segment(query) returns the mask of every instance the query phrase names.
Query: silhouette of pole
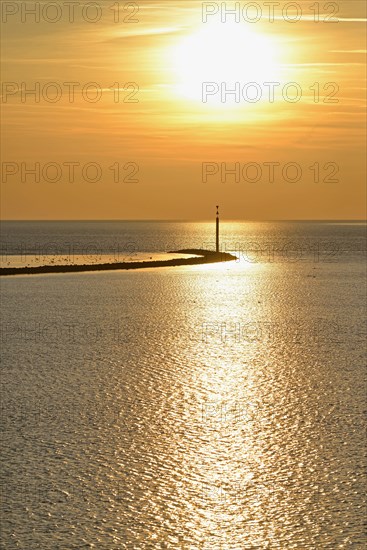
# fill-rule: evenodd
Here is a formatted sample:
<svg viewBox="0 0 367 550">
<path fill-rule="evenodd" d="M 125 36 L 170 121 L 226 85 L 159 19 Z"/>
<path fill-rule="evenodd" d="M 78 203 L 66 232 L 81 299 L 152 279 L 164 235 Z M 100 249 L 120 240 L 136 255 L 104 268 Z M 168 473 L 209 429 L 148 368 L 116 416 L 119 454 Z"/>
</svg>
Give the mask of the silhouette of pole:
<svg viewBox="0 0 367 550">
<path fill-rule="evenodd" d="M 216 206 L 217 210 L 216 215 L 216 252 L 219 253 L 219 206 Z"/>
</svg>

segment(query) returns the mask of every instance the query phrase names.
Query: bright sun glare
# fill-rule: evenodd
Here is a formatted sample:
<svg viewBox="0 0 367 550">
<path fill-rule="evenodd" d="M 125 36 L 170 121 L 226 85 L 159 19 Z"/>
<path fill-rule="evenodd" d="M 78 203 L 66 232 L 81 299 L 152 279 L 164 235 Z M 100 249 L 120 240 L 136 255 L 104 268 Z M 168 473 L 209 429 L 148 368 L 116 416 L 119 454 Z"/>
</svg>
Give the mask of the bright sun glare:
<svg viewBox="0 0 367 550">
<path fill-rule="evenodd" d="M 251 30 L 244 24 L 213 23 L 207 24 L 199 31 L 183 39 L 173 51 L 173 63 L 177 72 L 179 83 L 177 88 L 180 95 L 189 99 L 203 101 L 203 83 L 216 83 L 220 86 L 224 82 L 229 90 L 238 82 L 242 85 L 255 81 L 261 85 L 265 82 L 274 81 L 276 76 L 276 59 L 277 55 L 276 44 L 268 38 Z M 219 105 L 225 103 L 221 99 L 221 93 L 211 95 L 209 103 Z M 235 96 L 228 95 L 225 102 L 232 105 L 236 103 Z"/>
</svg>

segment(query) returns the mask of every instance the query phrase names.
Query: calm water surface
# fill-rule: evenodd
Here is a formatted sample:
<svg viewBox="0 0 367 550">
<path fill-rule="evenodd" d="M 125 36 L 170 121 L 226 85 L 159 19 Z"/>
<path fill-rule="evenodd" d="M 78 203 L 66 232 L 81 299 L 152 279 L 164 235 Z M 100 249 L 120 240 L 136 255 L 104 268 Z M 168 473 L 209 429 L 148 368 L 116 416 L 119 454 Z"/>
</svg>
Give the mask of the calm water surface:
<svg viewBox="0 0 367 550">
<path fill-rule="evenodd" d="M 10 277 L 2 279 L 2 399 L 1 420 L 3 425 L 2 480 L 2 536 L 4 549 L 203 549 L 207 550 L 365 548 L 366 488 L 366 310 L 365 225 L 355 224 L 227 224 L 222 226 L 222 248 L 237 251 L 238 262 L 129 272 L 110 272 Z M 131 252 L 157 252 L 212 242 L 213 224 L 126 223 L 13 223 L 2 226 L 3 255 L 25 254 L 39 258 L 46 253 L 70 254 L 72 245 L 78 254 L 109 254 L 116 243 Z"/>
</svg>

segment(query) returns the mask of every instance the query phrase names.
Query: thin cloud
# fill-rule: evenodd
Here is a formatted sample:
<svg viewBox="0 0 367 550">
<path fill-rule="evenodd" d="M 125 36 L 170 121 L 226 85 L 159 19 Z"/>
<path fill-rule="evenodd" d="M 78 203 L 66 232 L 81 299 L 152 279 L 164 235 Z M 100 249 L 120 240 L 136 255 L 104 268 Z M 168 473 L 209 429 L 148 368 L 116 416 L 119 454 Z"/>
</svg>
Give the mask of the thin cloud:
<svg viewBox="0 0 367 550">
<path fill-rule="evenodd" d="M 360 49 L 362 50 L 329 50 L 330 53 L 348 53 L 355 54 L 353 53 L 360 54 L 366 54 L 367 52 L 367 50 Z"/>
</svg>

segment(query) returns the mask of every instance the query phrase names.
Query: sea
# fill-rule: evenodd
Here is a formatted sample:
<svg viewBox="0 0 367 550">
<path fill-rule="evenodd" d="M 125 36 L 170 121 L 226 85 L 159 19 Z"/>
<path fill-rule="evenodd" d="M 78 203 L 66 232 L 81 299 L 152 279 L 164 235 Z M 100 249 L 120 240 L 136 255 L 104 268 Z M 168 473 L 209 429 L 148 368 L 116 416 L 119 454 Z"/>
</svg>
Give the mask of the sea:
<svg viewBox="0 0 367 550">
<path fill-rule="evenodd" d="M 366 436 L 366 224 L 350 222 L 220 222 L 220 250 L 234 253 L 236 260 L 202 265 L 77 273 L 1 276 L 1 408 L 2 440 L 1 463 L 1 546 L 4 550 L 161 549 L 206 550 L 289 549 L 306 550 L 366 548 L 367 441 Z M 1 223 L 1 266 L 104 261 L 117 262 L 161 258 L 174 250 L 215 247 L 215 224 L 165 221 L 15 222 Z"/>
</svg>

